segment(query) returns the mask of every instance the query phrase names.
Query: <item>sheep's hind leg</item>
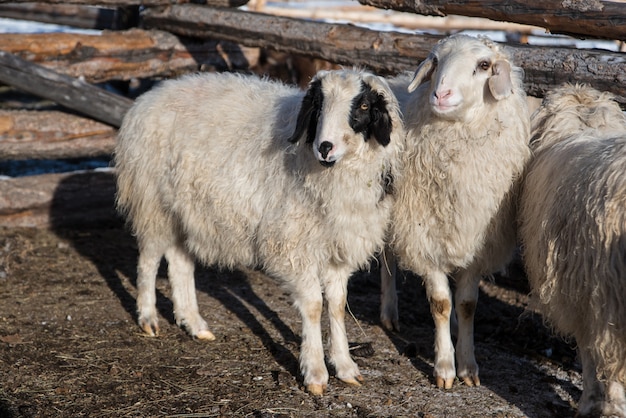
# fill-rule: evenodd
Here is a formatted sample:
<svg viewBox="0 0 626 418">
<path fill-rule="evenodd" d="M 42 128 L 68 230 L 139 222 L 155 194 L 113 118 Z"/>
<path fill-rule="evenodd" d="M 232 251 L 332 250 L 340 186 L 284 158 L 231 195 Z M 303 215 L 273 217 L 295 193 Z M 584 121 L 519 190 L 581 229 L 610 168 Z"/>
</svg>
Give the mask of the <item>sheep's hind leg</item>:
<svg viewBox="0 0 626 418">
<path fill-rule="evenodd" d="M 347 299 L 347 283 L 349 276 L 349 272 L 332 275 L 325 284 L 325 296 L 328 303 L 328 310 L 330 325 L 330 342 L 329 346 L 330 360 L 334 366 L 336 371 L 336 377 L 346 383 L 358 386 L 363 379 L 357 365 L 352 359 L 350 355 L 345 325 L 345 315 Z"/>
<path fill-rule="evenodd" d="M 159 332 L 158 318 L 156 308 L 156 277 L 163 253 L 159 246 L 145 240 L 140 239 L 139 246 L 139 254 L 137 270 L 137 307 L 138 323 L 144 332 L 150 336 L 156 336 Z"/>
<path fill-rule="evenodd" d="M 582 417 L 601 416 L 604 403 L 605 393 L 604 384 L 598 380 L 597 373 L 597 367 L 590 352 L 586 349 L 579 347 L 579 354 L 582 364 L 583 386 L 582 396 L 579 403 L 577 416 Z"/>
<path fill-rule="evenodd" d="M 170 247 L 166 252 L 165 256 L 168 262 L 168 274 L 172 290 L 172 299 L 174 307 L 174 314 L 177 324 L 181 327 L 185 328 L 190 335 L 201 340 L 214 340 L 215 336 L 208 328 L 207 324 L 199 313 L 195 289 L 194 272 L 195 265 L 194 260 L 180 245 Z"/>
<path fill-rule="evenodd" d="M 602 414 L 609 416 L 613 415 L 621 417 L 626 417 L 626 397 L 624 389 L 624 385 L 618 381 L 611 381 L 607 383 L 606 398 L 606 403 Z"/>
<path fill-rule="evenodd" d="M 452 342 L 450 328 L 450 319 L 452 308 L 452 301 L 448 279 L 445 273 L 438 271 L 429 273 L 424 276 L 424 280 L 431 311 L 435 325 L 435 355 L 434 376 L 437 387 L 448 389 L 452 388 L 456 373 L 454 359 L 454 348 Z"/>
<path fill-rule="evenodd" d="M 389 331 L 400 331 L 398 308 L 398 301 L 396 287 L 396 280 L 397 268 L 395 258 L 392 252 L 386 247 L 384 251 L 379 257 L 381 285 L 381 305 L 380 318 L 382 326 Z"/>
<path fill-rule="evenodd" d="M 474 317 L 478 299 L 478 283 L 481 277 L 464 270 L 457 279 L 457 288 L 455 293 L 456 311 L 458 323 L 458 338 L 456 347 L 457 365 L 457 375 L 468 386 L 480 386 L 479 372 L 479 368 L 475 358 L 474 335 Z"/>
<path fill-rule="evenodd" d="M 582 365 L 583 383 L 583 391 L 582 396 L 579 402 L 577 417 L 615 416 L 620 417 L 626 417 L 626 397 L 624 391 L 624 387 L 621 382 L 615 381 L 602 382 L 598 379 L 597 372 L 597 365 L 588 349 L 579 348 L 579 353 Z"/>
<path fill-rule="evenodd" d="M 324 360 L 324 354 L 322 341 L 321 324 L 321 319 L 323 306 L 322 291 L 317 279 L 309 281 L 308 286 L 306 281 L 298 282 L 298 287 L 290 289 L 294 299 L 294 304 L 301 314 L 302 320 L 302 340 L 300 354 L 300 369 L 303 376 L 305 386 L 308 392 L 314 395 L 322 395 L 328 384 L 329 375 Z"/>
</svg>

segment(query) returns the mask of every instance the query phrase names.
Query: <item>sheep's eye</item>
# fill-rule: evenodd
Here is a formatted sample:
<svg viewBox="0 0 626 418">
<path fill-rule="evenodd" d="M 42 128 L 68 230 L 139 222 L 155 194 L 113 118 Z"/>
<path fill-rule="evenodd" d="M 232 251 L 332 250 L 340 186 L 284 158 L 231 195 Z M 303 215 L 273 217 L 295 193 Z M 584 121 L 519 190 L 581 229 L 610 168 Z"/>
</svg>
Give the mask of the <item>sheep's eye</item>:
<svg viewBox="0 0 626 418">
<path fill-rule="evenodd" d="M 478 66 L 481 70 L 486 71 L 491 67 L 490 63 L 488 60 L 484 60 L 480 62 Z"/>
<path fill-rule="evenodd" d="M 369 105 L 367 103 L 363 103 L 360 105 L 360 109 L 364 111 L 370 110 L 369 109 Z"/>
<path fill-rule="evenodd" d="M 433 64 L 436 65 L 438 64 L 438 58 L 435 56 L 433 56 L 432 61 Z"/>
</svg>

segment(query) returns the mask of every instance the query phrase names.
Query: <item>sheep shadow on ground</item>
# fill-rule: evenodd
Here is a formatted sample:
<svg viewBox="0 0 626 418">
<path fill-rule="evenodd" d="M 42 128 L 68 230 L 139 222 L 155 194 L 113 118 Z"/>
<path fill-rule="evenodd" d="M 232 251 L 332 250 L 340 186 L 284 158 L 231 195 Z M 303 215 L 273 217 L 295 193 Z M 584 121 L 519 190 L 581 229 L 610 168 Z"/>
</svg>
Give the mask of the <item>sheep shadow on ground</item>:
<svg viewBox="0 0 626 418">
<path fill-rule="evenodd" d="M 136 267 L 138 251 L 135 239 L 114 209 L 115 176 L 108 172 L 88 172 L 70 176 L 63 180 L 57 188 L 50 210 L 51 226 L 56 235 L 68 241 L 82 255 L 93 262 L 111 290 L 119 300 L 121 305 L 136 324 L 137 318 L 135 293 L 136 285 Z M 250 285 L 248 276 L 253 275 L 253 271 L 239 271 L 225 272 L 197 265 L 196 272 L 196 292 L 204 292 L 235 314 L 258 337 L 280 365 L 297 377 L 298 361 L 284 344 L 274 340 L 247 306 L 253 307 L 279 331 L 282 340 L 286 345 L 299 344 L 301 340 L 255 292 Z M 157 308 L 159 315 L 171 325 L 175 325 L 172 302 L 167 294 L 157 288 Z M 167 278 L 167 262 L 163 259 L 157 278 Z"/>
<path fill-rule="evenodd" d="M 581 391 L 575 384 L 562 377 L 547 372 L 540 365 L 546 362 L 566 371 L 579 372 L 573 349 L 543 326 L 540 316 L 529 314 L 523 307 L 506 301 L 506 290 L 526 294 L 528 289 L 522 276 L 518 273 L 508 278 L 496 276 L 491 290 L 498 288 L 499 295 L 487 294 L 488 288 L 482 287 L 475 321 L 477 359 L 480 366 L 483 387 L 514 405 L 531 418 L 574 415 L 574 408 L 563 399 L 563 392 L 578 401 Z M 112 173 L 98 172 L 67 177 L 59 186 L 51 208 L 52 228 L 56 235 L 65 240 L 82 256 L 91 261 L 132 321 L 136 323 L 135 301 L 137 249 L 135 240 L 114 211 L 115 180 Z M 270 295 L 259 293 L 259 281 L 272 280 L 253 270 L 226 272 L 198 266 L 196 273 L 197 294 L 209 296 L 209 302 L 220 304 L 257 338 L 279 367 L 285 370 L 300 382 L 297 357 L 300 341 L 297 310 L 288 303 L 280 303 L 282 311 L 277 311 L 276 299 L 289 301 L 289 294 Z M 383 332 L 398 352 L 410 360 L 411 365 L 433 384 L 432 371 L 434 328 L 421 279 L 406 273 L 398 282 L 401 332 Z M 350 280 L 348 296 L 349 308 L 357 320 L 374 327 L 379 327 L 380 285 L 378 267 L 373 263 L 371 272 L 356 272 Z M 175 325 L 171 302 L 166 287 L 161 286 L 157 294 L 157 308 L 160 315 L 171 326 Z M 528 406 L 528 397 L 538 393 L 543 393 L 545 415 L 537 414 L 536 406 Z M 457 382 L 453 391 L 471 391 L 476 389 L 463 387 Z M 165 262 L 159 272 L 160 280 L 166 277 Z M 352 327 L 350 316 L 346 318 L 347 327 Z M 545 356 L 546 350 L 553 351 L 550 359 Z M 208 306 L 201 306 L 201 311 L 214 309 Z M 229 322 L 216 325 L 226 327 Z M 373 362 L 367 368 L 377 367 Z"/>
<path fill-rule="evenodd" d="M 562 370 L 580 374 L 580 366 L 576 361 L 576 350 L 567 342 L 554 335 L 543 323 L 540 315 L 532 313 L 527 307 L 521 306 L 519 301 L 507 300 L 517 295 L 525 303 L 529 290 L 523 269 L 519 264 L 512 264 L 506 276 L 495 274 L 492 280 L 484 279 L 481 286 L 475 321 L 475 337 L 476 357 L 480 367 L 482 385 L 520 409 L 530 418 L 574 416 L 576 412 L 570 399 L 579 400 L 581 393 L 581 388 L 568 379 L 550 373 L 541 366 L 548 363 Z M 384 331 L 399 353 L 409 358 L 413 366 L 428 377 L 434 388 L 433 368 L 434 352 L 434 325 L 421 279 L 409 272 L 402 272 L 398 276 L 397 283 L 400 331 Z M 370 277 L 352 284 L 349 289 L 349 296 L 353 310 L 358 313 L 358 305 L 366 305 L 365 298 L 380 290 L 379 273 L 375 271 Z M 533 393 L 546 393 L 545 414 L 537 413 L 536 406 L 527 408 L 528 398 Z M 378 312 L 371 309 L 358 319 L 379 323 Z M 503 367 L 503 360 L 496 360 L 497 367 L 491 361 L 497 357 L 504 359 L 510 356 L 511 362 Z M 454 385 L 469 391 L 476 390 L 465 386 L 457 380 Z"/>
</svg>

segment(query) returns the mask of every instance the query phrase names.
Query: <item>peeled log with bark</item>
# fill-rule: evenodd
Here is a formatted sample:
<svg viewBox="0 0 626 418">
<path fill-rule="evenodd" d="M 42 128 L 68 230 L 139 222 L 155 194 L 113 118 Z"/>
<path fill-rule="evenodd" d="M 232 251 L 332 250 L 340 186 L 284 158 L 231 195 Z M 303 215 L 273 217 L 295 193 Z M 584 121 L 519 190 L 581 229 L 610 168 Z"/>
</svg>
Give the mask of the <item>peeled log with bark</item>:
<svg viewBox="0 0 626 418">
<path fill-rule="evenodd" d="M 113 151 L 117 130 L 110 126 L 90 119 L 59 111 L 0 111 L 0 160 L 77 158 L 92 157 L 109 155 Z"/>
<path fill-rule="evenodd" d="M 216 9 L 187 4 L 160 9 L 148 9 L 142 14 L 145 26 L 160 29 L 187 36 L 228 40 L 252 47 L 267 47 L 283 52 L 318 57 L 335 63 L 365 67 L 381 73 L 391 73 L 403 71 L 413 71 L 426 56 L 441 36 L 407 34 L 396 32 L 383 32 L 347 25 L 307 21 L 236 10 Z M 529 46 L 508 44 L 508 48 L 514 57 L 515 62 L 525 70 L 525 86 L 528 93 L 535 96 L 542 96 L 544 92 L 564 82 L 585 83 L 599 90 L 612 92 L 622 106 L 626 105 L 626 54 L 597 50 L 586 50 L 573 48 Z"/>
<path fill-rule="evenodd" d="M 221 70 L 247 69 L 257 64 L 261 52 L 256 48 L 243 48 L 234 43 L 215 40 L 182 40 L 172 34 L 161 31 L 145 31 L 138 28 L 125 31 L 103 31 L 100 35 L 68 33 L 0 34 L 0 43 L 2 50 L 65 75 L 81 78 L 90 83 L 98 83 L 111 80 L 129 80 L 135 78 L 170 77 L 211 67 Z"/>
<path fill-rule="evenodd" d="M 87 172 L 56 174 L 48 174 L 7 179 L 0 179 L 0 225 L 7 227 L 37 227 L 56 228 L 76 226 L 99 225 L 121 222 L 115 211 L 114 200 L 116 186 L 113 172 Z"/>
<path fill-rule="evenodd" d="M 124 115 L 131 106 L 133 101 L 120 95 L 114 94 L 78 79 L 54 72 L 39 65 L 33 64 L 5 51 L 0 51 L 0 81 L 17 88 L 22 91 L 52 100 L 61 105 L 116 127 L 120 126 Z"/>
<path fill-rule="evenodd" d="M 498 21 L 504 21 L 532 25 L 547 28 L 550 32 L 578 36 L 620 40 L 626 40 L 626 8 L 622 1 L 590 0 L 432 0 L 359 0 L 360 3 L 380 8 L 435 16 L 458 15 L 487 18 Z"/>
</svg>

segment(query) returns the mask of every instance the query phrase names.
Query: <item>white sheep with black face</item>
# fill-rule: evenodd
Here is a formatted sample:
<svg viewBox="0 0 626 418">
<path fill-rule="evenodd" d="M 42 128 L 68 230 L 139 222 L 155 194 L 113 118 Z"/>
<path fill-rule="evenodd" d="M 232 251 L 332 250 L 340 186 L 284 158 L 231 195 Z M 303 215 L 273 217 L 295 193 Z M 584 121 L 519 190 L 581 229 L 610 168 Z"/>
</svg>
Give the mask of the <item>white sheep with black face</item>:
<svg viewBox="0 0 626 418">
<path fill-rule="evenodd" d="M 580 416 L 616 415 L 626 418 L 626 400 L 624 389 L 626 374 L 626 117 L 611 95 L 586 86 L 567 84 L 550 91 L 532 118 L 532 141 L 533 157 L 528 166 L 522 189 L 520 208 L 520 235 L 523 246 L 523 257 L 531 287 L 532 304 L 560 334 L 575 337 L 583 372 L 583 392 L 578 411 Z"/>
<path fill-rule="evenodd" d="M 339 379 L 356 385 L 362 378 L 357 366 L 350 356 L 344 322 L 348 276 L 365 265 L 383 245 L 392 203 L 386 190 L 391 167 L 396 159 L 404 132 L 396 100 L 384 79 L 362 71 L 342 70 L 318 73 L 305 93 L 296 88 L 258 78 L 229 74 L 194 75 L 167 82 L 140 97 L 124 119 L 115 151 L 119 208 L 128 218 L 139 243 L 137 317 L 142 330 L 153 336 L 159 332 L 155 303 L 155 276 L 162 256 L 167 260 L 176 322 L 196 338 L 210 340 L 214 337 L 198 310 L 194 285 L 194 260 L 228 269 L 240 266 L 259 267 L 282 282 L 291 295 L 302 317 L 302 339 L 300 366 L 306 388 L 312 393 L 321 395 L 328 382 L 320 321 L 325 297 L 330 320 L 329 358 Z"/>
<path fill-rule="evenodd" d="M 424 282 L 436 328 L 434 376 L 438 387 L 450 388 L 457 374 L 467 385 L 480 385 L 479 372 L 474 353 L 473 323 L 481 277 L 497 271 L 509 261 L 516 247 L 515 202 L 520 177 L 529 155 L 529 116 L 522 81 L 522 72 L 499 45 L 484 38 L 456 35 L 441 40 L 417 69 L 412 79 L 402 76 L 390 81 L 400 103 L 407 133 L 403 152 L 394 174 L 394 204 L 390 245 L 401 267 L 420 275 Z M 381 318 L 388 328 L 398 324 L 393 282 L 384 268 L 383 280 Z M 457 369 L 451 335 L 452 296 L 449 283 L 449 275 L 456 281 L 455 302 L 458 325 L 456 351 Z"/>
</svg>

